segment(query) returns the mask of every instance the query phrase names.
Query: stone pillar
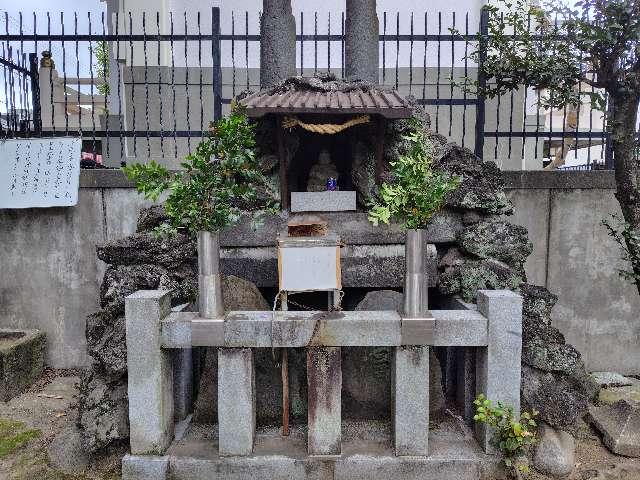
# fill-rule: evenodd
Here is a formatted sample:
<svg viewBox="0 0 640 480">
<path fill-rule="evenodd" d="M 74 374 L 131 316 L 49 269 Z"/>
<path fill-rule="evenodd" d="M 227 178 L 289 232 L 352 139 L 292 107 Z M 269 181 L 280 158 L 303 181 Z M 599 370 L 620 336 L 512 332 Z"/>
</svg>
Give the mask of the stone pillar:
<svg viewBox="0 0 640 480">
<path fill-rule="evenodd" d="M 263 0 L 263 7 L 260 30 L 261 34 L 260 51 L 260 88 L 264 89 L 276 84 L 280 81 L 296 74 L 296 30 L 295 19 L 292 13 L 290 0 Z"/>
<path fill-rule="evenodd" d="M 182 421 L 191 413 L 193 404 L 193 353 L 192 348 L 181 348 L 173 351 L 174 398 L 174 417 L 176 422 Z"/>
<path fill-rule="evenodd" d="M 379 68 L 379 25 L 376 10 L 376 0 L 346 0 L 345 37 L 345 77 L 350 78 L 357 78 L 374 84 L 378 84 Z"/>
<path fill-rule="evenodd" d="M 248 348 L 218 348 L 218 413 L 219 435 L 219 455 L 224 456 L 248 455 L 252 453 L 255 434 L 256 417 L 255 376 L 252 350 Z"/>
<path fill-rule="evenodd" d="M 129 295 L 125 300 L 129 411 L 131 454 L 163 454 L 173 438 L 174 428 L 173 371 L 170 351 L 161 349 L 161 330 L 160 321 L 170 313 L 170 292 L 158 290 L 142 290 Z"/>
<path fill-rule="evenodd" d="M 393 380 L 393 423 L 395 456 L 428 456 L 429 408 L 429 346 L 403 346 L 395 348 L 394 353 L 392 370 Z"/>
<path fill-rule="evenodd" d="M 522 296 L 508 290 L 479 290 L 477 298 L 478 311 L 488 319 L 488 346 L 476 349 L 476 394 L 483 394 L 494 403 L 501 402 L 506 406 L 513 407 L 515 415 L 519 417 L 520 407 L 521 360 L 522 336 Z M 494 433 L 483 424 L 476 423 L 475 434 L 482 448 L 488 453 L 493 451 L 490 441 Z"/>
<path fill-rule="evenodd" d="M 456 360 L 457 367 L 456 372 L 456 402 L 458 406 L 463 413 L 463 418 L 468 425 L 473 425 L 473 417 L 475 409 L 473 403 L 476 394 L 475 377 L 475 349 L 472 347 L 458 347 L 456 350 L 457 359 Z"/>
<path fill-rule="evenodd" d="M 313 455 L 341 455 L 341 394 L 342 388 L 341 347 L 308 347 L 307 352 L 308 409 L 308 454 Z"/>
</svg>

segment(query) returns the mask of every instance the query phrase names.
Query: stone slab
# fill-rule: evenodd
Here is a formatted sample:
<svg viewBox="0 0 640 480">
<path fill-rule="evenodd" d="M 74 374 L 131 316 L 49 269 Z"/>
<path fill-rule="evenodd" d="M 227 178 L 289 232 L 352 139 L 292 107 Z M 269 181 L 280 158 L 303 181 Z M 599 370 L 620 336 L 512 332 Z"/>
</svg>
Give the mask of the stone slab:
<svg viewBox="0 0 640 480">
<path fill-rule="evenodd" d="M 274 312 L 268 311 L 249 311 L 245 312 L 241 311 L 235 311 L 226 315 L 224 325 L 224 345 L 228 347 L 272 347 L 272 321 L 274 317 Z"/>
<path fill-rule="evenodd" d="M 440 480 L 445 479 L 468 480 L 480 480 L 481 468 L 479 462 L 467 461 L 435 462 L 427 458 L 415 457 L 380 457 L 369 455 L 357 455 L 342 460 L 336 464 L 334 480 L 380 480 L 384 479 L 393 480 Z"/>
<path fill-rule="evenodd" d="M 291 203 L 290 208 L 292 213 L 301 212 L 326 212 L 349 211 L 356 211 L 356 191 L 323 191 L 321 192 L 291 192 Z"/>
<path fill-rule="evenodd" d="M 502 174 L 506 189 L 615 189 L 615 180 L 613 171 L 503 171 Z"/>
<path fill-rule="evenodd" d="M 397 346 L 405 344 L 415 344 L 419 341 L 433 346 L 487 346 L 487 319 L 475 310 L 436 310 L 430 311 L 435 320 L 429 342 L 429 322 L 422 324 L 424 319 L 419 319 L 419 324 L 410 334 L 405 323 L 404 341 L 401 316 L 395 311 L 348 311 L 334 312 L 312 311 L 227 311 L 224 321 L 194 318 L 194 312 L 175 312 L 162 322 L 162 340 L 164 348 L 183 348 L 190 343 L 194 346 L 250 347 L 255 348 L 322 346 Z"/>
<path fill-rule="evenodd" d="M 328 212 L 317 215 L 327 222 L 329 230 L 337 234 L 346 245 L 386 245 L 393 244 L 404 245 L 406 232 L 402 225 L 393 223 L 383 228 L 373 226 L 368 219 L 368 214 L 363 212 Z M 256 230 L 252 228 L 249 221 L 241 221 L 236 225 L 221 232 L 220 237 L 222 247 L 269 247 L 274 245 L 274 239 L 278 234 L 286 229 L 289 216 L 284 214 L 265 217 L 263 226 Z M 433 218 L 426 230 L 426 243 L 436 243 L 455 242 L 457 235 L 464 228 L 461 214 L 453 212 L 439 212 Z"/>
<path fill-rule="evenodd" d="M 615 372 L 593 372 L 590 374 L 594 381 L 599 385 L 604 388 L 630 386 L 634 384 L 634 379 L 627 377 Z"/>
<path fill-rule="evenodd" d="M 256 422 L 256 410 L 255 373 L 253 361 L 253 353 L 251 349 L 229 348 L 219 348 L 218 353 L 218 413 L 219 447 L 220 455 L 250 455 L 253 450 Z"/>
<path fill-rule="evenodd" d="M 603 442 L 611 452 L 620 455 L 632 457 L 640 457 L 640 403 L 620 400 L 612 405 L 597 407 L 590 405 L 588 414 L 589 420 L 603 435 Z"/>
<path fill-rule="evenodd" d="M 427 456 L 429 452 L 428 446 L 429 424 L 429 347 L 413 346 L 403 346 L 394 348 L 393 368 L 393 419 L 395 452 L 397 456 Z"/>
<path fill-rule="evenodd" d="M 500 462 L 500 456 L 485 456 L 473 438 L 470 430 L 450 417 L 444 417 L 439 424 L 439 428 L 430 431 L 430 455 L 426 457 L 413 456 L 395 457 L 393 449 L 393 433 L 389 422 L 344 420 L 342 426 L 342 456 L 313 456 L 307 454 L 306 425 L 291 425 L 289 436 L 282 436 L 279 426 L 259 428 L 255 438 L 254 453 L 247 457 L 219 457 L 217 439 L 213 426 L 192 424 L 183 440 L 174 442 L 169 452 L 172 480 L 253 480 L 257 479 L 334 480 L 334 475 L 338 478 L 358 478 L 390 480 L 418 479 L 433 480 L 451 479 L 462 480 L 476 480 L 502 477 L 493 474 Z"/>
<path fill-rule="evenodd" d="M 402 287 L 404 280 L 405 261 L 404 256 L 404 245 L 399 243 L 380 245 L 357 245 L 349 244 L 341 249 L 341 278 L 343 287 L 374 288 Z M 221 252 L 221 270 L 223 274 L 244 277 L 247 271 L 252 271 L 252 281 L 259 287 L 276 287 L 278 283 L 278 276 L 277 255 L 275 247 L 243 247 L 223 248 Z M 437 257 L 429 248 L 427 255 L 426 269 L 428 274 L 429 286 L 435 286 L 438 278 L 437 265 Z"/>
<path fill-rule="evenodd" d="M 169 471 L 169 457 L 165 456 L 142 456 L 126 454 L 122 460 L 122 480 L 167 480 Z"/>
<path fill-rule="evenodd" d="M 486 346 L 488 341 L 487 318 L 477 311 L 471 310 L 432 310 L 431 312 L 435 319 L 433 346 Z"/>
<path fill-rule="evenodd" d="M 340 455 L 342 450 L 341 439 L 341 405 L 342 383 L 341 351 L 339 347 L 309 347 L 307 351 L 308 414 L 308 437 L 307 446 L 309 455 Z"/>
</svg>

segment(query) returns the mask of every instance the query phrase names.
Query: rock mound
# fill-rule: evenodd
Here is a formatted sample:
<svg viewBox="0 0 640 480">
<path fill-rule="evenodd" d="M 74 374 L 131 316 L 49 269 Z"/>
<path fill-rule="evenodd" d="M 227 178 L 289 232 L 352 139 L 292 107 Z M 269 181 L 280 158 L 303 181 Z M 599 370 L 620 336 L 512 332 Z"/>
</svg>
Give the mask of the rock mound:
<svg viewBox="0 0 640 480">
<path fill-rule="evenodd" d="M 522 376 L 521 391 L 523 408 L 540 411 L 540 419 L 555 428 L 573 430 L 577 420 L 586 413 L 589 402 L 596 398 L 599 388 L 586 371 L 579 352 L 572 346 L 566 343 L 564 336 L 551 323 L 550 313 L 558 298 L 545 288 L 524 283 L 520 288 L 523 299 L 523 315 Z"/>
</svg>

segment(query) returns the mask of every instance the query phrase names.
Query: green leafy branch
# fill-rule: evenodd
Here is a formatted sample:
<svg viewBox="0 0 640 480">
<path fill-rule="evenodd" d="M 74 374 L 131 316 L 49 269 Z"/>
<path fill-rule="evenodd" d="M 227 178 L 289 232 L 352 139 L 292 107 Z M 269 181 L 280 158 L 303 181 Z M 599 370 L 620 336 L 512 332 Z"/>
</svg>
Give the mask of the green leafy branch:
<svg viewBox="0 0 640 480">
<path fill-rule="evenodd" d="M 237 222 L 245 210 L 252 210 L 257 215 L 274 211 L 278 205 L 267 195 L 259 196 L 258 190 L 271 191 L 267 181 L 259 167 L 255 152 L 256 147 L 254 127 L 243 114 L 235 112 L 211 125 L 208 137 L 200 142 L 193 153 L 187 156 L 182 171 L 171 172 L 154 161 L 148 164 L 138 164 L 122 167 L 129 180 L 134 181 L 138 191 L 148 199 L 157 201 L 162 193 L 168 191 L 164 207 L 172 229 L 185 228 L 193 235 L 198 231 L 209 231 L 216 232 Z"/>
<path fill-rule="evenodd" d="M 390 163 L 393 181 L 383 183 L 380 189 L 378 200 L 370 204 L 369 219 L 376 227 L 380 222 L 387 224 L 393 219 L 401 222 L 409 229 L 424 228 L 435 214 L 441 209 L 447 195 L 458 187 L 461 181 L 460 177 L 436 171 L 432 167 L 434 149 L 433 145 L 421 128 L 414 122 L 410 133 L 402 137 L 410 144 L 407 153 Z"/>
<path fill-rule="evenodd" d="M 517 461 L 524 453 L 526 447 L 537 442 L 536 430 L 537 425 L 535 418 L 539 412 L 522 412 L 519 420 L 515 418 L 512 407 L 503 405 L 500 401 L 495 405 L 481 393 L 473 402 L 476 408 L 476 413 L 473 418 L 475 422 L 483 423 L 495 430 L 492 444 L 502 453 L 504 464 L 515 473 L 518 478 L 521 473 L 528 473 L 528 466 Z"/>
<path fill-rule="evenodd" d="M 110 89 L 108 81 L 109 71 L 109 47 L 106 41 L 99 41 L 93 50 L 96 58 L 96 75 L 97 79 L 101 80 L 105 83 L 99 83 L 96 88 L 101 95 L 107 95 L 110 93 Z"/>
<path fill-rule="evenodd" d="M 581 21 L 578 13 L 554 4 L 546 9 L 531 5 L 527 0 L 500 0 L 494 4 L 483 6 L 488 15 L 487 34 L 477 34 L 476 48 L 463 57 L 482 66 L 482 73 L 488 81 L 482 87 L 477 80 L 466 79 L 459 86 L 468 92 L 488 98 L 493 98 L 506 94 L 523 86 L 532 86 L 545 93 L 539 97 L 539 103 L 545 108 L 559 108 L 569 105 L 580 106 L 583 97 L 589 97 L 594 108 L 605 110 L 606 99 L 602 91 L 580 86 L 582 82 L 592 87 L 602 87 L 601 82 L 595 80 L 595 73 L 585 39 L 596 33 L 584 31 L 590 23 Z M 450 29 L 453 35 L 461 35 L 456 28 Z"/>
</svg>

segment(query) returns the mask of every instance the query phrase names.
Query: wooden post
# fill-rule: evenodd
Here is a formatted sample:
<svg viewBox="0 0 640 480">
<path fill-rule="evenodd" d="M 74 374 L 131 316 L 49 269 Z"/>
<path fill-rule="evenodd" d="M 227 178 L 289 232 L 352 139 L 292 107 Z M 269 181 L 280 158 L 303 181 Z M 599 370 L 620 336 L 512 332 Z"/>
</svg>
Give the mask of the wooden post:
<svg viewBox="0 0 640 480">
<path fill-rule="evenodd" d="M 281 202 L 281 210 L 289 210 L 289 191 L 288 187 L 287 160 L 286 152 L 284 146 L 284 134 L 282 124 L 283 117 L 279 116 L 276 116 L 276 132 L 278 145 L 279 165 L 280 190 Z"/>
</svg>

